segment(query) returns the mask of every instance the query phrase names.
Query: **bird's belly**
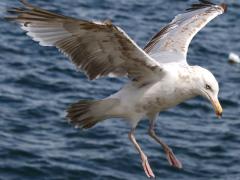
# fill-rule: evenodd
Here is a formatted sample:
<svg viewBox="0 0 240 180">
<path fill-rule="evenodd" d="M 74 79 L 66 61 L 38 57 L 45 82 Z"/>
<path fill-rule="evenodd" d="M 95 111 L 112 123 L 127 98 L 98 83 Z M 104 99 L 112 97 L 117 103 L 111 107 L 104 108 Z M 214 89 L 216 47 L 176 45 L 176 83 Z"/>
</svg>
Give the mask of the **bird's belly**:
<svg viewBox="0 0 240 180">
<path fill-rule="evenodd" d="M 117 98 L 121 101 L 120 105 L 116 108 L 116 110 L 121 116 L 124 115 L 128 117 L 133 117 L 142 115 L 147 114 L 150 112 L 159 112 L 164 110 L 175 106 L 189 98 L 188 96 L 183 93 L 181 93 L 181 90 L 176 88 L 174 83 L 173 81 L 167 82 L 161 81 L 161 82 L 149 85 L 150 86 L 142 87 L 140 88 L 131 84 L 129 84 L 122 89 L 117 93 L 112 96 L 112 98 Z"/>
<path fill-rule="evenodd" d="M 174 88 L 172 89 L 168 88 L 164 89 L 164 87 L 161 87 L 152 91 L 147 91 L 139 100 L 136 106 L 136 108 L 140 113 L 140 111 L 151 112 L 159 112 L 173 107 L 190 98 L 191 98 L 191 95 L 183 93 L 178 89 L 178 90 Z"/>
<path fill-rule="evenodd" d="M 172 97 L 166 97 L 158 96 L 158 97 L 142 99 L 136 106 L 136 110 L 139 112 L 141 112 L 145 111 L 146 113 L 151 112 L 159 112 L 164 110 L 175 106 L 180 103 L 182 101 Z"/>
</svg>

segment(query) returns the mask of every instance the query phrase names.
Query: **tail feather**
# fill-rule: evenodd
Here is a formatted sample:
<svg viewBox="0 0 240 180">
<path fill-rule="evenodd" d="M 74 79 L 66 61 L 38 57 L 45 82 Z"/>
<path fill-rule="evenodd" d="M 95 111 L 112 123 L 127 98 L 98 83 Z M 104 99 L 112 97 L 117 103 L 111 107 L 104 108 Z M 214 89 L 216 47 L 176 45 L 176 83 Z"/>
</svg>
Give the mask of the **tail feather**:
<svg viewBox="0 0 240 180">
<path fill-rule="evenodd" d="M 117 99 L 106 99 L 102 100 L 82 100 L 78 102 L 71 105 L 67 110 L 67 116 L 66 116 L 69 120 L 69 122 L 73 124 L 77 127 L 87 129 L 92 127 L 99 122 L 111 117 L 111 110 L 114 107 L 119 104 L 119 100 Z M 113 114 L 112 114 L 113 117 L 115 115 Z"/>
</svg>

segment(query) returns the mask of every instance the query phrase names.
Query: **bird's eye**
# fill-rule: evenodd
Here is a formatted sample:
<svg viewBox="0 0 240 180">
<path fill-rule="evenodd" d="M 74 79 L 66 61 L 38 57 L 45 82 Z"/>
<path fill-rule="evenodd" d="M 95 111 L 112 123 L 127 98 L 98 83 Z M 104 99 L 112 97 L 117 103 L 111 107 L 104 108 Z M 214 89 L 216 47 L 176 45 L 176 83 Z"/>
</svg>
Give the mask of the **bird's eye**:
<svg viewBox="0 0 240 180">
<path fill-rule="evenodd" d="M 210 87 L 207 83 L 206 88 L 207 90 L 211 90 L 211 85 Z"/>
</svg>

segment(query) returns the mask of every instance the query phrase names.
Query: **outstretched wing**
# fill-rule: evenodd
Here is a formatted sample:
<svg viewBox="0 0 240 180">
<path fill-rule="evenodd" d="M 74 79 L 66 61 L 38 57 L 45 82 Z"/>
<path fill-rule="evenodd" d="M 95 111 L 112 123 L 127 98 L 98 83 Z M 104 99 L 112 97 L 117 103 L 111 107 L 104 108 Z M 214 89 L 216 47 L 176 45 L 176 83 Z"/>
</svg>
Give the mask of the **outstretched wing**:
<svg viewBox="0 0 240 180">
<path fill-rule="evenodd" d="M 209 22 L 213 19 L 227 10 L 227 5 L 223 4 L 218 5 L 214 4 L 208 0 L 198 0 L 201 1 L 197 4 L 193 4 L 191 8 L 187 9 L 184 13 L 177 15 L 171 23 L 166 26 L 158 33 L 154 36 L 144 49 L 152 57 L 162 63 L 170 62 L 173 61 L 177 61 L 181 62 L 186 61 L 187 54 L 189 45 L 194 36 Z"/>
<path fill-rule="evenodd" d="M 20 24 L 22 29 L 27 31 L 27 34 L 34 40 L 38 42 L 43 46 L 54 46 L 70 58 L 75 65 L 86 73 L 90 79 L 94 79 L 103 76 L 113 75 L 122 76 L 128 75 L 132 79 L 136 81 L 149 81 L 162 73 L 162 69 L 157 61 L 153 59 L 133 42 L 123 30 L 109 22 L 91 22 L 68 17 L 50 12 L 32 5 L 23 0 L 21 1 L 25 7 L 23 8 L 13 8 L 8 11 L 16 16 L 7 17 L 7 19 L 15 21 Z"/>
</svg>

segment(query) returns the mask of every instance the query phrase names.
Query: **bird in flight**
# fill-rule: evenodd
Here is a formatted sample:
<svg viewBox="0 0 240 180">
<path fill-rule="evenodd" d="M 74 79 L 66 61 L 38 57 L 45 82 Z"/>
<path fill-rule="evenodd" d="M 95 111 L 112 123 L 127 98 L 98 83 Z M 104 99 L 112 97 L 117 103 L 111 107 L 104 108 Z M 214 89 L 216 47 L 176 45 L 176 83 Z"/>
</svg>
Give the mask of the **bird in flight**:
<svg viewBox="0 0 240 180">
<path fill-rule="evenodd" d="M 155 141 L 161 145 L 171 166 L 178 168 L 182 168 L 182 164 L 175 156 L 171 148 L 158 137 L 154 131 L 155 123 L 159 113 L 180 103 L 197 96 L 202 96 L 211 102 L 215 111 L 217 116 L 221 117 L 223 111 L 218 99 L 219 85 L 213 74 L 209 71 L 199 66 L 190 66 L 187 62 L 187 54 L 189 45 L 193 37 L 210 21 L 227 10 L 227 6 L 224 4 L 217 5 L 208 0 L 200 0 L 185 11 L 177 16 L 157 34 L 151 40 L 143 50 L 119 27 L 108 21 L 101 22 L 89 21 L 69 17 L 51 12 L 30 4 L 25 0 L 20 0 L 24 7 L 8 9 L 12 16 L 6 18 L 20 24 L 22 29 L 28 32 L 26 34 L 43 46 L 54 46 L 67 56 L 78 69 L 83 71 L 88 77 L 91 80 L 106 76 L 127 76 L 130 80 L 123 88 L 116 93 L 100 100 L 82 100 L 71 105 L 67 110 L 67 118 L 74 125 L 80 128 L 87 129 L 92 127 L 100 122 L 110 118 L 121 118 L 127 121 L 131 127 L 129 134 L 129 138 L 139 153 L 144 171 L 149 178 L 155 177 L 148 161 L 147 157 L 135 139 L 134 133 L 139 121 L 146 117 L 149 119 L 149 134 Z"/>
</svg>

